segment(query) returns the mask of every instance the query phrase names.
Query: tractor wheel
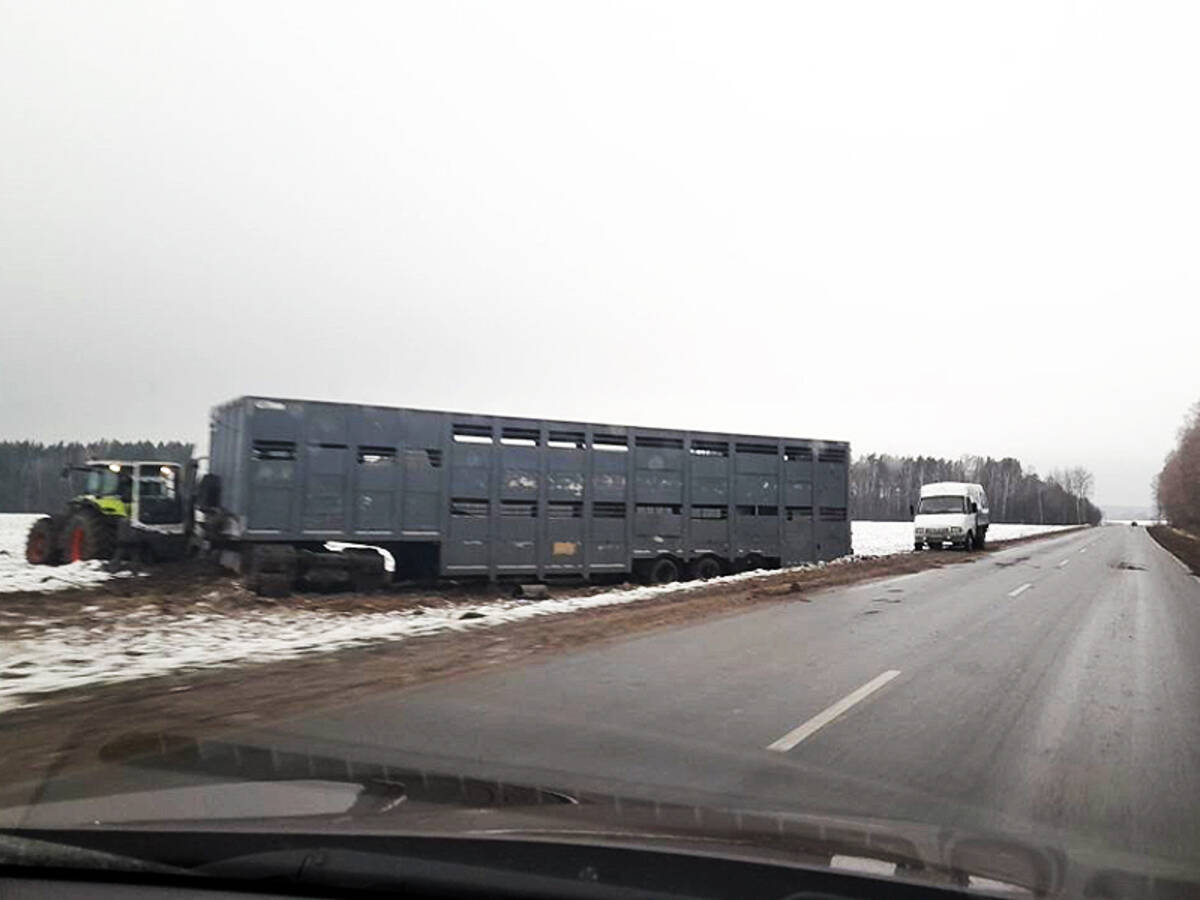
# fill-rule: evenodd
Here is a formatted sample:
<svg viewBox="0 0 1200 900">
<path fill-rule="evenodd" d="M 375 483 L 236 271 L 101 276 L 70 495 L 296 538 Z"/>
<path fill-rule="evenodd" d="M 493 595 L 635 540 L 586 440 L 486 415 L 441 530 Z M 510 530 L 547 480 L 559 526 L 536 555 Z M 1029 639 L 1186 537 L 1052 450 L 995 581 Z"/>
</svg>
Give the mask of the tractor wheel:
<svg viewBox="0 0 1200 900">
<path fill-rule="evenodd" d="M 27 538 L 26 549 L 25 553 L 27 562 L 34 565 L 59 565 L 62 560 L 60 550 L 55 541 L 55 531 L 53 519 L 48 516 L 37 520 L 31 528 Z"/>
<path fill-rule="evenodd" d="M 81 510 L 71 516 L 61 534 L 60 541 L 60 549 L 65 562 L 73 562 L 91 559 L 110 559 L 115 549 L 116 537 L 114 523 L 102 514 L 89 510 Z"/>
</svg>

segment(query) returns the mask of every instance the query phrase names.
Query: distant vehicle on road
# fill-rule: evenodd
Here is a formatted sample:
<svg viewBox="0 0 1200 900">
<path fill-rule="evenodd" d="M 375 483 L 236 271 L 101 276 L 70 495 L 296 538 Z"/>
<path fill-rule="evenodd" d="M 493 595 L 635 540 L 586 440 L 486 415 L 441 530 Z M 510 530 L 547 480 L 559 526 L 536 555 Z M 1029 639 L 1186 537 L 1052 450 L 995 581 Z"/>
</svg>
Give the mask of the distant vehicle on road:
<svg viewBox="0 0 1200 900">
<path fill-rule="evenodd" d="M 1138 521 L 1134 520 L 1132 521 L 1131 522 L 1131 527 L 1135 527 L 1135 529 L 1138 525 Z"/>
<path fill-rule="evenodd" d="M 919 502 L 915 508 L 910 506 L 910 513 L 914 515 L 914 550 L 920 550 L 927 546 L 931 549 L 940 549 L 944 543 L 949 543 L 966 551 L 983 548 L 989 523 L 988 498 L 981 484 L 958 482 L 939 482 L 922 485 Z"/>
</svg>

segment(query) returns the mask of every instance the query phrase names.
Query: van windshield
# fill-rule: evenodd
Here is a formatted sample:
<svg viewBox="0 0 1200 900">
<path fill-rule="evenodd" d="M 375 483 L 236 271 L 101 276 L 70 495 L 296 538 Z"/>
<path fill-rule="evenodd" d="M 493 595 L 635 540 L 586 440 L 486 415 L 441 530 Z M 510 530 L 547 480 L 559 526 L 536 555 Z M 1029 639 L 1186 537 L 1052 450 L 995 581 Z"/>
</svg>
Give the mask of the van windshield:
<svg viewBox="0 0 1200 900">
<path fill-rule="evenodd" d="M 962 513 L 966 512 L 965 498 L 961 496 L 933 496 L 920 498 L 918 514 L 957 513 Z"/>
</svg>

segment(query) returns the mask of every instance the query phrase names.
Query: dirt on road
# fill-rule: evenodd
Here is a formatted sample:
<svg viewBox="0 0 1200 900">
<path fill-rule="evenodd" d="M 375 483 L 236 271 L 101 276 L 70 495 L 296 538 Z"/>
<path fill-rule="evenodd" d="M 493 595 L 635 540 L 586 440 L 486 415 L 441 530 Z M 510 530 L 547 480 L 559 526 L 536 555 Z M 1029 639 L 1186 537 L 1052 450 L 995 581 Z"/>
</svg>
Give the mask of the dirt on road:
<svg viewBox="0 0 1200 900">
<path fill-rule="evenodd" d="M 210 738 L 249 725 L 266 725 L 325 707 L 351 703 L 374 694 L 627 637 L 631 635 L 737 613 L 766 604 L 806 601 L 821 589 L 979 560 L 995 549 L 1066 533 L 1062 531 L 998 544 L 981 553 L 942 551 L 853 559 L 824 566 L 666 593 L 640 600 L 482 628 L 417 637 L 339 652 L 308 655 L 287 661 L 199 671 L 183 671 L 167 676 L 66 691 L 40 697 L 37 704 L 0 713 L 0 801 L 7 787 L 33 783 L 54 772 L 94 764 L 99 746 L 134 731 L 171 731 Z M 245 591 L 231 578 L 182 568 L 66 595 L 5 598 L 4 609 L 35 602 L 40 619 L 61 621 L 88 614 L 98 606 L 161 604 L 183 608 L 200 601 L 233 611 L 247 604 L 274 603 L 289 609 L 403 609 L 405 604 L 460 603 L 474 588 L 441 588 L 435 593 L 415 590 L 367 595 L 301 595 L 267 602 Z"/>
</svg>

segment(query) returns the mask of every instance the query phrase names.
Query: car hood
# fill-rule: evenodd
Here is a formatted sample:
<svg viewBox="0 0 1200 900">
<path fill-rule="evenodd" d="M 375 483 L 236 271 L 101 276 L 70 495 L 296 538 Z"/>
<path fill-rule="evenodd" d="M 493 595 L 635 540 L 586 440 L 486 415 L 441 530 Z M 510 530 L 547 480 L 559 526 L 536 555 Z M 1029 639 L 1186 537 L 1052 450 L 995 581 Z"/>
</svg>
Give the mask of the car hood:
<svg viewBox="0 0 1200 900">
<path fill-rule="evenodd" d="M 792 865 L 826 867 L 926 882 L 1037 896 L 1074 896 L 1104 885 L 1120 885 L 1119 895 L 1141 896 L 1127 888 L 1170 879 L 1191 885 L 1197 874 L 1172 862 L 1128 856 L 1034 832 L 958 826 L 803 809 L 802 804 L 746 804 L 701 790 L 637 791 L 572 787 L 529 777 L 512 781 L 510 771 L 492 779 L 460 771 L 297 752 L 293 749 L 163 734 L 138 734 L 109 745 L 103 754 L 108 764 L 155 772 L 158 786 L 106 794 L 84 786 L 105 783 L 93 773 L 47 802 L 0 809 L 0 826 L 43 841 L 69 833 L 76 844 L 111 853 L 116 846 L 90 843 L 100 836 L 182 834 L 299 834 L 325 843 L 335 837 L 396 836 L 654 848 Z"/>
</svg>

